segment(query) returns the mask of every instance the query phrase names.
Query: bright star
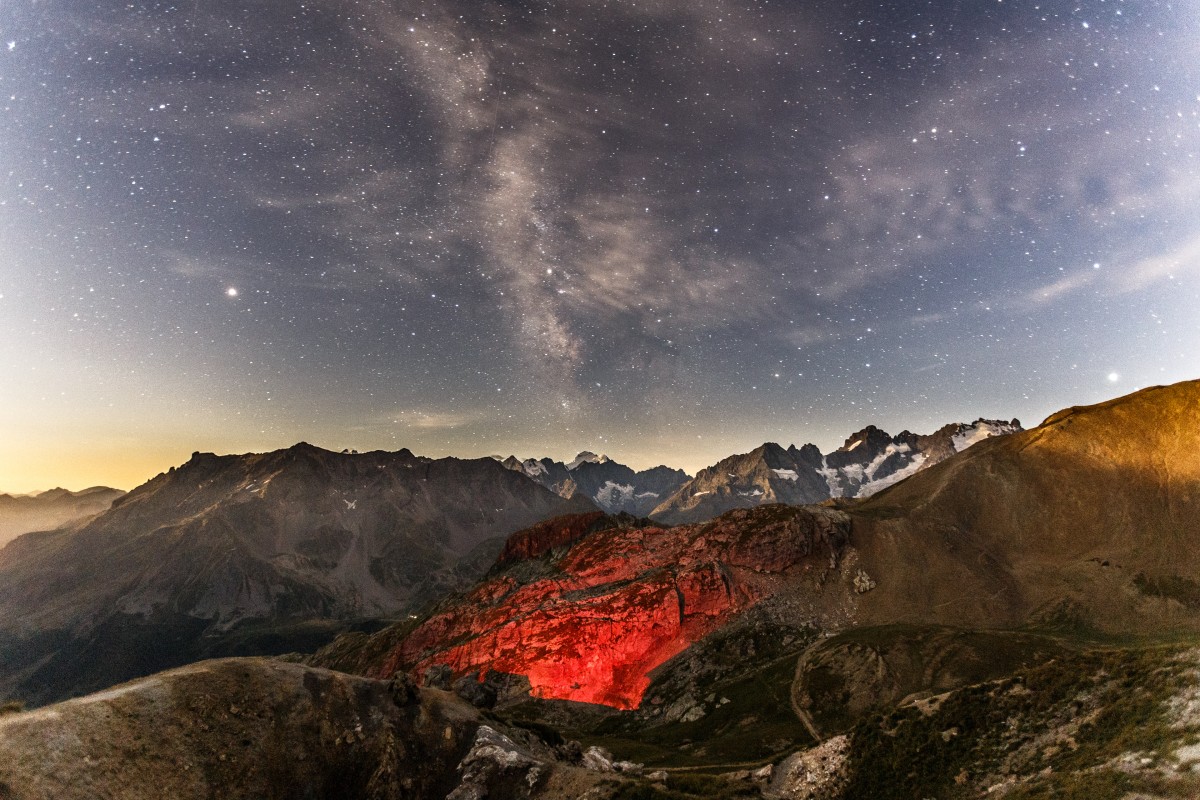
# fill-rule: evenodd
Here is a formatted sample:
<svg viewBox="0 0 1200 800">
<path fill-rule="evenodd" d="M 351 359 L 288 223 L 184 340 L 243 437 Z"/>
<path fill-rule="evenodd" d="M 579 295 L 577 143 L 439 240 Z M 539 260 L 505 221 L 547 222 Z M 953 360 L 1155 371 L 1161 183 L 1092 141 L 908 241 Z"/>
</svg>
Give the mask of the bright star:
<svg viewBox="0 0 1200 800">
<path fill-rule="evenodd" d="M 228 287 L 225 292 L 228 297 L 234 297 L 238 296 L 238 289 L 235 287 Z"/>
<path fill-rule="evenodd" d="M 1117 382 L 1121 376 L 1117 372 L 1110 372 L 1107 377 L 1109 382 Z"/>
</svg>

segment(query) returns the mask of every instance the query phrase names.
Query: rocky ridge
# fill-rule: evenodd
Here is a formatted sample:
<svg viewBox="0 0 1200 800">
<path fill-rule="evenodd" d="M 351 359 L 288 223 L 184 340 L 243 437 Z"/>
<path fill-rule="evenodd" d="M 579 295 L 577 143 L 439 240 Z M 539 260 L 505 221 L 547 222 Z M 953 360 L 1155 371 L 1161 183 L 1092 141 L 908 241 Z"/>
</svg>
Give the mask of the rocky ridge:
<svg viewBox="0 0 1200 800">
<path fill-rule="evenodd" d="M 838 561 L 847 544 L 848 518 L 839 511 L 817 507 L 795 508 L 777 506 L 753 511 L 735 511 L 709 523 L 669 529 L 591 515 L 554 521 L 512 537 L 500 567 L 466 596 L 443 606 L 367 667 L 368 674 L 383 676 L 402 669 L 422 681 L 431 669 L 446 667 L 455 676 L 494 672 L 523 676 L 533 697 L 581 701 L 631 710 L 640 704 L 652 670 L 793 580 L 825 585 L 847 603 L 854 592 Z"/>
<path fill-rule="evenodd" d="M 647 513 L 655 519 L 672 524 L 700 521 L 729 510 L 773 503 L 803 504 L 820 502 L 830 498 L 868 497 L 985 439 L 1022 431 L 1019 421 L 979 420 L 970 424 L 952 423 L 927 436 L 904 431 L 894 437 L 872 425 L 850 436 L 841 447 L 825 456 L 814 444 L 784 447 L 769 442 L 746 454 L 731 456 L 700 472 Z"/>
<path fill-rule="evenodd" d="M 583 451 L 568 464 L 547 458 L 519 460 L 514 456 L 499 460 L 508 469 L 520 472 L 546 488 L 565 498 L 580 496 L 586 497 L 607 513 L 625 513 L 643 517 L 690 478 L 683 471 L 661 466 L 638 472 L 605 456 Z"/>
<path fill-rule="evenodd" d="M 450 693 L 417 689 L 403 680 L 377 681 L 266 659 L 228 659 L 198 663 L 36 711 L 0 716 L 0 795 L 8 800 L 70 800 L 99 797 L 142 798 L 286 798 L 393 800 L 444 796 L 457 800 L 578 796 L 618 777 L 611 763 L 590 765 L 578 743 L 547 743 L 530 731 L 483 718 L 478 710 Z"/>
</svg>

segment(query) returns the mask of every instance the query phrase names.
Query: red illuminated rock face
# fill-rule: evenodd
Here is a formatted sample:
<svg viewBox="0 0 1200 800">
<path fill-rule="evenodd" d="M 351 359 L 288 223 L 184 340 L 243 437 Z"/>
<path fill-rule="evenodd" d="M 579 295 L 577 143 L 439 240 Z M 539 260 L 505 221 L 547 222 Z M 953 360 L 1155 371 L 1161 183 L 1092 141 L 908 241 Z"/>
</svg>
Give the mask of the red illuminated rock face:
<svg viewBox="0 0 1200 800">
<path fill-rule="evenodd" d="M 555 548 L 569 544 L 581 538 L 609 518 L 602 512 L 567 515 L 550 519 L 513 534 L 509 537 L 498 559 L 498 564 L 506 564 L 517 561 L 537 558 Z"/>
<path fill-rule="evenodd" d="M 793 570 L 834 562 L 846 542 L 849 523 L 844 514 L 829 509 L 774 506 L 731 512 L 709 523 L 666 529 L 655 527 L 602 529 L 605 520 L 594 515 L 561 518 L 514 535 L 505 551 L 509 569 L 485 581 L 458 603 L 438 613 L 419 626 L 371 672 L 382 677 L 404 669 L 419 677 L 433 664 L 448 664 L 456 675 L 494 671 L 527 676 L 533 696 L 603 704 L 623 709 L 637 708 L 649 683 L 648 673 L 759 600 L 773 593 Z"/>
</svg>

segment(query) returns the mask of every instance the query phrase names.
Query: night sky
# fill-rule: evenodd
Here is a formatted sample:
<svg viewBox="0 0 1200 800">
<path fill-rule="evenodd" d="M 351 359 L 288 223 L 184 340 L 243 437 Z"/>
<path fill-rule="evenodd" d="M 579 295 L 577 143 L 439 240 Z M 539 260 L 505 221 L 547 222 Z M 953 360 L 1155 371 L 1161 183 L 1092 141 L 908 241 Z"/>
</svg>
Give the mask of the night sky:
<svg viewBox="0 0 1200 800">
<path fill-rule="evenodd" d="M 409 448 L 424 455 L 569 457 L 585 447 L 638 467 L 664 463 L 693 470 L 768 440 L 833 448 L 866 423 L 921 432 L 983 415 L 1035 423 L 1053 410 L 1200 375 L 1200 2 L 841 2 L 690 0 L 519 2 L 301 2 L 5 0 L 0 18 L 0 491 L 105 483 L 128 488 L 199 450 L 267 450 L 305 440 L 333 449 Z"/>
</svg>

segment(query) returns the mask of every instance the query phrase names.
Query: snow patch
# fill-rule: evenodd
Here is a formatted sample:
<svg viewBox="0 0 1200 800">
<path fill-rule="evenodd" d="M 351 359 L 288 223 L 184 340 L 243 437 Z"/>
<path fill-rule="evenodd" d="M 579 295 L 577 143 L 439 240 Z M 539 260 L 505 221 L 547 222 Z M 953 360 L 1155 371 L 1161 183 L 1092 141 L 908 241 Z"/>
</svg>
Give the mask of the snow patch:
<svg viewBox="0 0 1200 800">
<path fill-rule="evenodd" d="M 581 452 L 569 463 L 566 466 L 569 471 L 575 469 L 584 463 L 607 463 L 611 460 L 605 455 L 598 455 L 589 451 Z"/>
<path fill-rule="evenodd" d="M 889 444 L 882 453 L 863 468 L 865 479 L 868 481 L 873 480 L 875 474 L 879 468 L 888 458 L 898 453 L 905 454 L 911 451 L 910 445 L 904 444 Z"/>
<path fill-rule="evenodd" d="M 546 467 L 533 458 L 521 463 L 522 470 L 528 477 L 533 477 L 547 473 Z"/>
<path fill-rule="evenodd" d="M 785 469 L 774 469 L 770 470 L 781 480 L 798 481 L 799 475 L 795 470 Z"/>
<path fill-rule="evenodd" d="M 981 420 L 961 428 L 959 432 L 952 437 L 952 446 L 956 452 L 960 452 L 987 438 L 1014 433 L 1019 429 L 1008 423 L 1002 423 Z"/>
<path fill-rule="evenodd" d="M 612 510 L 632 501 L 634 497 L 634 487 L 630 485 L 622 485 L 608 480 L 597 492 L 594 498 L 597 503 L 607 510 Z"/>
<path fill-rule="evenodd" d="M 915 456 L 909 464 L 888 476 L 875 480 L 868 481 L 861 486 L 858 493 L 857 497 L 867 497 L 901 481 L 921 470 L 928 457 L 923 453 Z"/>
<path fill-rule="evenodd" d="M 756 488 L 751 491 L 739 491 L 737 495 L 744 497 L 760 497 L 764 495 L 764 493 L 761 488 Z"/>
<path fill-rule="evenodd" d="M 816 470 L 825 480 L 829 489 L 830 497 L 835 498 L 844 496 L 844 489 L 842 485 L 841 475 L 837 469 L 828 466 L 826 458 L 823 455 L 821 467 Z"/>
</svg>

